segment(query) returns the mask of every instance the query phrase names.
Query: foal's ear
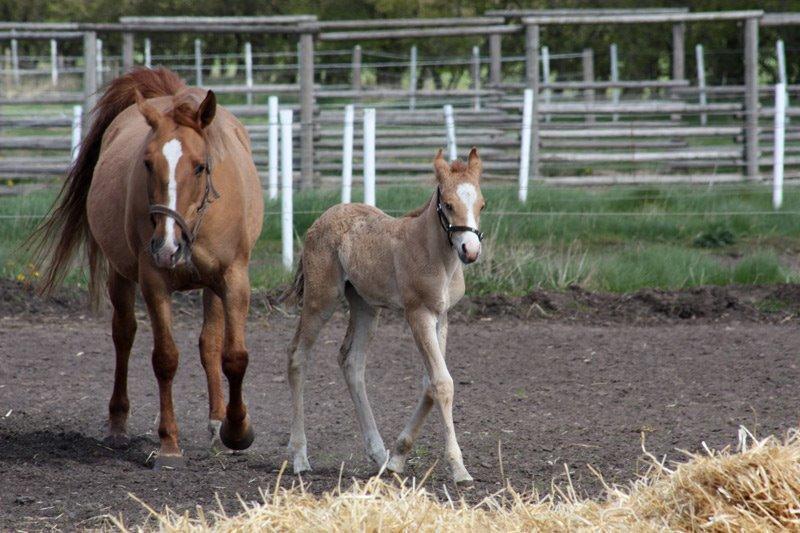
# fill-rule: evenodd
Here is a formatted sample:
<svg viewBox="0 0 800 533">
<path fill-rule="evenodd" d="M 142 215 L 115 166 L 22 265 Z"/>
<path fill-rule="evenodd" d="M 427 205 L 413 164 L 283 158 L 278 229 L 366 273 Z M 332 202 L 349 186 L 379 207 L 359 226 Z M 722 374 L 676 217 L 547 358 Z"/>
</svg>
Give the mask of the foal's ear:
<svg viewBox="0 0 800 533">
<path fill-rule="evenodd" d="M 476 179 L 480 179 L 482 171 L 482 162 L 478 154 L 478 151 L 476 147 L 472 147 L 468 157 L 468 167 L 469 171 Z"/>
<path fill-rule="evenodd" d="M 144 117 L 148 125 L 154 130 L 158 129 L 161 119 L 161 115 L 158 110 L 154 107 L 143 97 L 138 88 L 134 88 L 135 101 L 140 112 Z"/>
<path fill-rule="evenodd" d="M 203 130 L 212 122 L 215 116 L 217 103 L 215 93 L 209 89 L 205 98 L 198 107 L 197 114 L 197 122 Z"/>
<path fill-rule="evenodd" d="M 433 164 L 437 181 L 441 182 L 449 173 L 450 169 L 450 166 L 445 159 L 443 155 L 443 149 L 439 149 L 439 150 L 433 162 Z"/>
</svg>

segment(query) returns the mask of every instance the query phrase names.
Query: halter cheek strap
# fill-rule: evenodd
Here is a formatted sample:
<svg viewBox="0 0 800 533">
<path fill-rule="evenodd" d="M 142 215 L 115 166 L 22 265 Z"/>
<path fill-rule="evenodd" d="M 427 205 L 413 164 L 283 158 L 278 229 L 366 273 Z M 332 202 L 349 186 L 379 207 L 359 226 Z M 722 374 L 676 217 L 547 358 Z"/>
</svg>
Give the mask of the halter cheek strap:
<svg viewBox="0 0 800 533">
<path fill-rule="evenodd" d="M 213 185 L 210 162 L 207 159 L 205 167 L 205 188 L 203 197 L 196 213 L 194 227 L 190 228 L 184 217 L 178 212 L 162 204 L 150 204 L 149 211 L 149 215 L 159 214 L 172 218 L 180 227 L 186 255 L 190 259 L 193 245 L 197 237 L 202 222 L 203 216 L 211 203 L 218 199 L 220 195 Z"/>
<path fill-rule="evenodd" d="M 437 187 L 437 212 L 441 226 L 444 230 L 450 245 L 452 246 L 452 233 L 459 232 L 473 232 L 478 238 L 479 242 L 483 240 L 484 234 L 479 229 L 468 226 L 455 226 L 450 223 L 444 211 L 441 201 L 441 191 L 439 187 Z"/>
</svg>

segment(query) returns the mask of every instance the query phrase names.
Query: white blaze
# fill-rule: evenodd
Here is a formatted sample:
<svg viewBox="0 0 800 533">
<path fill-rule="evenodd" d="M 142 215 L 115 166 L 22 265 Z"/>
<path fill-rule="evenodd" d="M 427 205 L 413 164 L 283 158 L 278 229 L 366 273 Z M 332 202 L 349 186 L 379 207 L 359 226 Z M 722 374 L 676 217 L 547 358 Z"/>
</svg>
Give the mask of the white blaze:
<svg viewBox="0 0 800 533">
<path fill-rule="evenodd" d="M 469 183 L 460 183 L 456 190 L 458 198 L 465 205 L 467 216 L 466 225 L 472 228 L 477 228 L 477 224 L 474 210 L 478 195 L 477 191 L 474 185 Z M 454 235 L 454 240 L 455 248 L 460 251 L 463 244 L 469 252 L 477 253 L 480 249 L 480 241 L 475 233 L 467 231 Z"/>
<path fill-rule="evenodd" d="M 172 139 L 163 145 L 162 152 L 168 163 L 168 207 L 174 211 L 177 209 L 177 194 L 176 169 L 179 161 L 182 155 L 182 147 L 181 142 L 177 139 Z M 175 242 L 175 233 L 174 228 L 175 222 L 172 217 L 166 217 L 165 226 L 165 246 L 174 253 L 177 249 Z"/>
</svg>

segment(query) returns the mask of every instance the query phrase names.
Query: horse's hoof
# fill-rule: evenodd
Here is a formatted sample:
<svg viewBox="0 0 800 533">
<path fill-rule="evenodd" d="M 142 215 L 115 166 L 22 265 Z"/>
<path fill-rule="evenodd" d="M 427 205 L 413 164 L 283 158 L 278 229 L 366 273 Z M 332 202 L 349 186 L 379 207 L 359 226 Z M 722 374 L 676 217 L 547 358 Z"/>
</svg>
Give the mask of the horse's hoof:
<svg viewBox="0 0 800 533">
<path fill-rule="evenodd" d="M 156 456 L 154 460 L 153 467 L 154 471 L 170 470 L 179 469 L 185 465 L 185 460 L 183 455 L 164 454 Z"/>
<path fill-rule="evenodd" d="M 469 490 L 474 488 L 474 481 L 472 477 L 468 474 L 465 476 L 461 476 L 455 479 L 455 482 L 458 489 L 463 490 Z"/>
<path fill-rule="evenodd" d="M 214 455 L 222 452 L 223 444 L 220 437 L 220 433 L 221 421 L 215 420 L 210 420 L 208 425 L 208 429 L 210 437 L 210 452 Z"/>
<path fill-rule="evenodd" d="M 128 448 L 130 444 L 130 437 L 125 433 L 110 433 L 105 436 L 102 442 L 106 446 L 115 450 L 124 449 Z"/>
<path fill-rule="evenodd" d="M 238 451 L 247 449 L 251 446 L 255 438 L 255 434 L 247 417 L 243 423 L 245 429 L 237 433 L 232 432 L 226 418 L 222 423 L 219 433 L 220 438 L 223 444 L 229 449 Z"/>
<path fill-rule="evenodd" d="M 404 471 L 405 463 L 405 458 L 401 456 L 393 455 L 387 464 L 386 469 L 387 471 L 395 474 L 402 475 Z"/>
<path fill-rule="evenodd" d="M 308 457 L 296 457 L 293 462 L 293 470 L 295 475 L 303 474 L 303 473 L 312 471 L 311 467 L 307 458 Z"/>
</svg>

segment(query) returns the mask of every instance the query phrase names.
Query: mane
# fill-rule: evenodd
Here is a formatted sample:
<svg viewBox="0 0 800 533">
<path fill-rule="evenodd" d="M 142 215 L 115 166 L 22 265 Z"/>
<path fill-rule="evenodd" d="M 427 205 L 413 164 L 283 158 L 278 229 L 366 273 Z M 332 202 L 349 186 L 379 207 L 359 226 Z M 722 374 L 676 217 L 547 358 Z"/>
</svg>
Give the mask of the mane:
<svg viewBox="0 0 800 533">
<path fill-rule="evenodd" d="M 451 162 L 451 167 L 450 169 L 452 173 L 462 173 L 468 170 L 467 166 L 464 162 L 459 159 L 457 159 Z"/>
</svg>

